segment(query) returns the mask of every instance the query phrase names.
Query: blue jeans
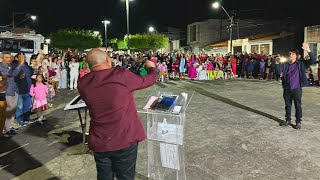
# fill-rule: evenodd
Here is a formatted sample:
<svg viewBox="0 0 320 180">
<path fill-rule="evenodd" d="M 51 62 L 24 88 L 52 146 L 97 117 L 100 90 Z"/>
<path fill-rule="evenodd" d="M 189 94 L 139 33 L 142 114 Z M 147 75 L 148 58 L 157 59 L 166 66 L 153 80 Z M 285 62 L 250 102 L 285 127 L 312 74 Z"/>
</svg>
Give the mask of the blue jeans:
<svg viewBox="0 0 320 180">
<path fill-rule="evenodd" d="M 286 116 L 286 121 L 291 121 L 291 113 L 292 101 L 294 102 L 295 108 L 295 113 L 296 121 L 297 123 L 302 121 L 302 111 L 301 102 L 302 92 L 302 88 L 298 88 L 300 89 L 293 89 L 295 90 L 288 89 L 284 89 L 283 98 L 284 96 L 285 104 L 285 112 L 286 110 L 285 118 Z"/>
<path fill-rule="evenodd" d="M 130 146 L 130 147 L 116 151 L 108 152 L 104 152 L 94 153 L 94 157 L 96 162 L 97 174 L 97 179 L 100 180 L 113 180 L 115 175 L 118 180 L 134 180 L 137 155 L 138 144 L 134 144 Z"/>
<path fill-rule="evenodd" d="M 28 93 L 26 94 L 22 94 L 18 96 L 18 99 L 16 111 L 16 118 L 19 124 L 20 125 L 24 125 L 24 121 L 29 121 L 30 117 L 30 113 L 31 103 L 32 98 Z"/>
</svg>

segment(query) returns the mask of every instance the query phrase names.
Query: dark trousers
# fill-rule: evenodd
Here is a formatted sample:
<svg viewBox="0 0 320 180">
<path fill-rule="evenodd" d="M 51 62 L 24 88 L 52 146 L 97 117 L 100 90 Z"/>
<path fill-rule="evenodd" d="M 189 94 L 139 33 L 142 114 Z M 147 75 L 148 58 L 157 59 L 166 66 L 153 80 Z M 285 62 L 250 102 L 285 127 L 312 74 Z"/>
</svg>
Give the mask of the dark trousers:
<svg viewBox="0 0 320 180">
<path fill-rule="evenodd" d="M 130 146 L 130 147 L 116 151 L 108 152 L 104 152 L 94 153 L 95 163 L 96 161 L 97 175 L 97 179 L 100 180 L 113 180 L 114 176 L 119 180 L 134 180 L 137 155 L 138 144 L 134 144 Z"/>
<path fill-rule="evenodd" d="M 288 89 L 284 89 L 283 98 L 284 96 L 285 103 L 285 107 L 286 115 L 285 113 L 286 121 L 291 121 L 291 115 L 292 99 L 294 102 L 295 108 L 296 114 L 295 112 L 296 122 L 301 122 L 302 120 L 302 113 L 301 102 L 302 92 L 302 88 L 298 88 L 300 89 L 293 89 L 295 90 Z"/>
</svg>

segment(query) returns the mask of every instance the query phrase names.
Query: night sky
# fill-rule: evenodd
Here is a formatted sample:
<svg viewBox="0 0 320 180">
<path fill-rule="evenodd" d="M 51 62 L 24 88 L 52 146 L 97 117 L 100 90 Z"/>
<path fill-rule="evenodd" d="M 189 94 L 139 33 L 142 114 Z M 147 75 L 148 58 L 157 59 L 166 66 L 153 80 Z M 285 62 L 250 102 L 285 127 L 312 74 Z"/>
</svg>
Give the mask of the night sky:
<svg viewBox="0 0 320 180">
<path fill-rule="evenodd" d="M 63 28 L 79 28 L 97 30 L 103 33 L 103 25 L 101 22 L 105 17 L 112 22 L 108 29 L 108 38 L 116 37 L 121 38 L 126 32 L 126 25 L 125 0 L 90 0 L 80 4 L 78 0 L 0 0 L 0 26 L 6 25 L 11 23 L 11 12 L 18 12 L 31 13 L 38 16 L 37 22 L 27 21 L 23 25 L 27 25 L 38 32 L 46 36 L 51 32 Z M 176 27 L 185 30 L 187 24 L 212 18 L 217 18 L 226 17 L 222 9 L 218 10 L 212 8 L 211 5 L 215 0 L 134 0 L 130 5 L 130 34 L 147 32 L 148 27 L 152 25 L 160 32 L 166 31 L 165 27 Z M 289 17 L 295 18 L 306 25 L 313 25 L 320 24 L 319 12 L 316 5 L 317 0 L 306 0 L 302 1 L 292 0 L 290 1 L 284 0 L 220 0 L 227 11 L 236 10 L 238 19 L 251 18 L 279 19 Z M 18 14 L 15 19 L 17 23 L 25 17 Z"/>
</svg>

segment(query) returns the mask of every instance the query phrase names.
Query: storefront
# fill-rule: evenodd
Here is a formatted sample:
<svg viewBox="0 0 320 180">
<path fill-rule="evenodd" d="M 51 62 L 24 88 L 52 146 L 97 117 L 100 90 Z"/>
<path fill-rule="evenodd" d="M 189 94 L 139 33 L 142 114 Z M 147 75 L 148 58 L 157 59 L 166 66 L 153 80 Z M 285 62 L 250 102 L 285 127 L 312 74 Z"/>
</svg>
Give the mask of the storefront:
<svg viewBox="0 0 320 180">
<path fill-rule="evenodd" d="M 309 43 L 312 52 L 314 52 L 318 57 L 320 54 L 320 25 L 316 25 L 318 26 L 313 26 L 305 27 L 305 42 Z M 305 51 L 304 54 L 305 52 L 304 56 L 306 56 L 307 55 Z"/>
<path fill-rule="evenodd" d="M 270 34 L 266 34 L 256 35 L 249 38 L 240 39 L 234 40 L 232 42 L 232 54 L 235 54 L 243 52 L 251 53 L 264 54 L 272 54 L 281 52 L 291 46 L 292 36 L 295 34 L 291 33 L 285 33 L 287 34 L 274 35 Z M 217 43 L 211 44 L 206 47 L 208 47 L 212 48 L 213 54 L 217 54 L 218 53 L 222 55 L 226 54 L 229 52 L 230 48 L 230 41 L 224 41 Z M 320 48 L 320 45 L 316 47 Z"/>
</svg>

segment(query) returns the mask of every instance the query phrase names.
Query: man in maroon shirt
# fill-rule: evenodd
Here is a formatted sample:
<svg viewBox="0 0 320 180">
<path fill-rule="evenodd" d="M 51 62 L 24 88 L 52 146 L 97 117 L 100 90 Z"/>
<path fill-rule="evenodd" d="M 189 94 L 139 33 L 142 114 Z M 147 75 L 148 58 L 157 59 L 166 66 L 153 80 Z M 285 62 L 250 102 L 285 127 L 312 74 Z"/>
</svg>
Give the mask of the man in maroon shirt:
<svg viewBox="0 0 320 180">
<path fill-rule="evenodd" d="M 145 139 L 146 135 L 137 113 L 133 92 L 137 90 L 149 87 L 155 83 L 158 75 L 153 62 L 147 60 L 144 65 L 148 70 L 148 76 L 139 76 L 124 68 L 113 68 L 112 63 L 107 53 L 98 49 L 94 49 L 89 52 L 87 57 L 91 72 L 79 80 L 79 84 L 78 89 L 81 97 L 85 102 L 89 110 L 91 119 L 90 124 L 89 137 L 88 141 L 89 147 L 94 153 L 98 175 L 97 180 L 107 179 L 105 180 L 113 179 L 114 174 L 120 180 L 134 180 L 138 143 Z"/>
</svg>

